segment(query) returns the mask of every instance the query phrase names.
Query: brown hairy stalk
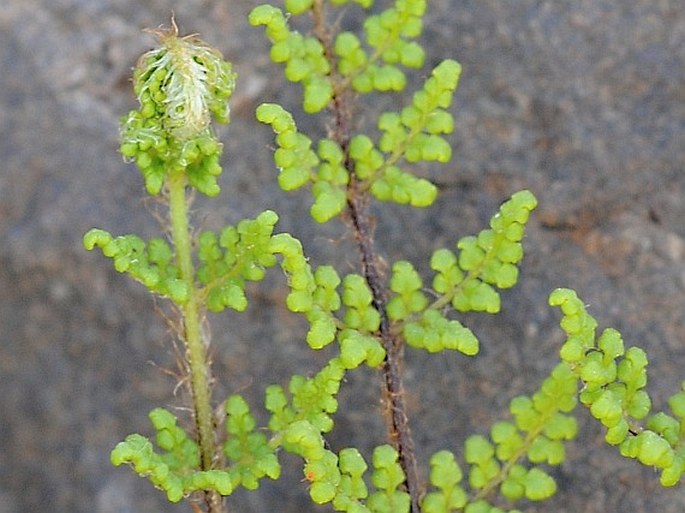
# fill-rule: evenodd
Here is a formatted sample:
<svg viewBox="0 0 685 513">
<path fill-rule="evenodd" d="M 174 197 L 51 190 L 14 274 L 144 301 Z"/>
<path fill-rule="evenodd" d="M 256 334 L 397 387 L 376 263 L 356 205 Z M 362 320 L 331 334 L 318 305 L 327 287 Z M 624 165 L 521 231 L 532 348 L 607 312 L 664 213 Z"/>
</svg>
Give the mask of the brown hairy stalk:
<svg viewBox="0 0 685 513">
<path fill-rule="evenodd" d="M 373 223 L 367 208 L 370 193 L 361 187 L 355 175 L 353 162 L 349 158 L 349 144 L 354 128 L 354 94 L 346 80 L 337 74 L 336 57 L 331 44 L 334 27 L 327 22 L 322 0 L 315 0 L 312 15 L 315 35 L 324 47 L 326 56 L 331 64 L 334 92 L 331 108 L 333 118 L 329 136 L 338 143 L 346 156 L 345 166 L 350 176 L 347 197 L 347 216 L 356 240 L 361 259 L 363 275 L 372 293 L 374 308 L 379 312 L 381 320 L 378 335 L 386 352 L 386 358 L 382 367 L 382 388 L 384 402 L 389 412 L 387 419 L 388 438 L 399 453 L 399 462 L 406 477 L 404 485 L 410 496 L 410 513 L 419 513 L 421 491 L 416 466 L 413 441 L 406 412 L 402 379 L 403 342 L 398 334 L 394 333 L 387 312 L 387 284 L 382 272 L 381 260 L 374 247 Z"/>
</svg>

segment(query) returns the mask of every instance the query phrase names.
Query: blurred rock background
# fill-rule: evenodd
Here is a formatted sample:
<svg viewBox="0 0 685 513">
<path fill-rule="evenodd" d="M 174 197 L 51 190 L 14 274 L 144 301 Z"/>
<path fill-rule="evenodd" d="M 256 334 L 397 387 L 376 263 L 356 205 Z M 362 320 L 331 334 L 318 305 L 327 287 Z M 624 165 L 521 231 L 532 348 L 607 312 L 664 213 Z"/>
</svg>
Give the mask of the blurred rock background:
<svg viewBox="0 0 685 513">
<path fill-rule="evenodd" d="M 530 188 L 541 203 L 530 225 L 520 286 L 503 295 L 503 315 L 464 317 L 482 341 L 482 354 L 473 360 L 459 355 L 406 354 L 409 400 L 419 459 L 424 465 L 433 451 L 446 447 L 458 452 L 467 434 L 487 431 L 515 394 L 532 392 L 554 365 L 562 338 L 557 313 L 546 306 L 547 295 L 557 286 L 574 286 L 603 326 L 620 328 L 628 344 L 642 345 L 651 356 L 650 390 L 659 409 L 685 378 L 685 173 L 685 11 L 680 0 L 431 0 L 423 39 L 431 66 L 444 58 L 457 58 L 465 67 L 456 107 L 455 156 L 451 164 L 423 169 L 441 186 L 441 197 L 434 208 L 419 212 L 389 205 L 377 210 L 379 245 L 388 260 L 411 258 L 427 276 L 430 251 L 481 229 L 500 203 L 515 190 Z M 5 0 L 0 11 L 0 402 L 0 513 L 49 511 L 57 513 L 129 513 L 190 511 L 186 505 L 168 506 L 161 494 L 127 470 L 110 467 L 109 450 L 129 432 L 150 433 L 146 415 L 153 406 L 181 404 L 172 394 L 176 381 L 163 370 L 174 368 L 170 336 L 143 287 L 114 272 L 103 256 L 81 250 L 81 235 L 93 225 L 118 233 L 157 234 L 138 172 L 117 154 L 117 119 L 135 105 L 128 78 L 138 56 L 153 43 L 140 29 L 168 23 L 172 10 L 184 33 L 198 32 L 234 62 L 240 77 L 232 103 L 233 123 L 219 132 L 226 143 L 223 194 L 208 214 L 203 201 L 196 202 L 197 226 L 217 227 L 270 208 L 281 214 L 280 228 L 301 237 L 315 264 L 333 261 L 351 271 L 358 264 L 339 223 L 319 228 L 309 219 L 305 194 L 281 194 L 276 185 L 270 130 L 254 121 L 254 109 L 261 101 L 277 101 L 296 111 L 297 87 L 285 88 L 278 66 L 270 64 L 262 30 L 248 27 L 246 15 L 256 2 L 244 0 Z M 283 283 L 275 272 L 271 280 L 254 287 L 249 312 L 212 319 L 218 398 L 240 390 L 258 407 L 266 383 L 284 383 L 289 374 L 315 372 L 323 358 L 305 349 L 301 322 L 282 308 Z M 570 445 L 568 461 L 553 472 L 559 484 L 559 494 L 548 503 L 527 505 L 526 512 L 683 512 L 685 505 L 684 489 L 661 490 L 656 473 L 623 459 L 603 443 L 603 430 L 582 410 L 580 437 Z M 333 446 L 357 445 L 368 451 L 383 440 L 375 373 L 364 370 L 351 375 L 344 389 Z M 264 485 L 258 494 L 239 493 L 232 501 L 234 512 L 325 511 L 310 504 L 295 459 L 284 458 L 294 470 L 287 479 Z M 377 106 L 397 106 L 395 99 L 375 102 L 361 120 L 371 123 Z"/>
</svg>

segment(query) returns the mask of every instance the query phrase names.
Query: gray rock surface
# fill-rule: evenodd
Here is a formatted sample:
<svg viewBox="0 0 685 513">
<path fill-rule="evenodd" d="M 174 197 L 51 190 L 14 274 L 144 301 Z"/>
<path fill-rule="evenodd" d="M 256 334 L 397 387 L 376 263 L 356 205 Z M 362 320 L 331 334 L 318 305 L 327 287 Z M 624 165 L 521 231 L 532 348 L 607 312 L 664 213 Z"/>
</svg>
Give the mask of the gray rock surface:
<svg viewBox="0 0 685 513">
<path fill-rule="evenodd" d="M 556 286 L 574 286 L 603 326 L 619 327 L 628 344 L 642 345 L 651 356 L 650 390 L 659 409 L 685 376 L 685 201 L 685 11 L 680 0 L 431 0 L 424 39 L 431 65 L 450 56 L 465 66 L 456 111 L 455 157 L 450 165 L 425 169 L 442 187 L 436 207 L 420 213 L 393 206 L 377 210 L 379 245 L 389 262 L 401 257 L 413 259 L 424 273 L 429 252 L 482 228 L 504 197 L 521 188 L 531 188 L 541 203 L 530 226 L 520 286 L 504 294 L 502 316 L 463 318 L 481 339 L 483 350 L 478 358 L 408 352 L 406 365 L 412 421 L 420 462 L 441 447 L 458 451 L 467 434 L 486 431 L 516 393 L 531 393 L 554 365 L 562 338 L 556 313 L 545 305 L 548 294 Z M 207 215 L 198 201 L 199 225 L 216 227 L 271 207 L 282 215 L 280 227 L 301 237 L 315 264 L 333 260 L 352 271 L 356 257 L 340 255 L 349 245 L 339 224 L 319 228 L 309 219 L 303 194 L 281 194 L 276 185 L 269 130 L 254 121 L 253 110 L 261 101 L 278 101 L 294 108 L 296 96 L 285 88 L 278 68 L 268 62 L 268 47 L 259 30 L 248 27 L 245 16 L 256 3 L 245 0 L 5 0 L 0 11 L 0 500 L 0 513 L 43 511 L 81 513 L 188 511 L 187 506 L 170 506 L 146 482 L 109 464 L 109 450 L 130 431 L 149 433 L 146 415 L 153 406 L 180 404 L 172 395 L 175 380 L 163 371 L 174 366 L 169 334 L 144 289 L 114 272 L 101 256 L 81 250 L 80 237 L 94 225 L 119 233 L 156 234 L 136 169 L 123 163 L 117 152 L 117 119 L 135 104 L 128 83 L 131 66 L 152 41 L 139 30 L 168 22 L 172 9 L 184 32 L 198 32 L 233 61 L 241 77 L 233 103 L 234 122 L 220 133 L 226 144 L 224 193 Z M 301 323 L 282 308 L 283 284 L 276 279 L 256 287 L 248 313 L 212 318 L 218 397 L 240 390 L 257 406 L 265 384 L 285 381 L 290 374 L 313 372 L 323 359 L 305 348 Z M 560 493 L 548 503 L 526 505 L 525 511 L 566 513 L 681 512 L 685 509 L 684 489 L 661 490 L 655 472 L 624 460 L 602 442 L 603 430 L 582 411 L 580 437 L 570 445 L 568 461 L 554 472 Z M 368 451 L 383 440 L 375 373 L 360 370 L 345 385 L 333 446 L 357 445 Z M 309 502 L 294 459 L 284 459 L 296 469 L 289 478 L 234 497 L 232 511 L 323 511 Z"/>
</svg>

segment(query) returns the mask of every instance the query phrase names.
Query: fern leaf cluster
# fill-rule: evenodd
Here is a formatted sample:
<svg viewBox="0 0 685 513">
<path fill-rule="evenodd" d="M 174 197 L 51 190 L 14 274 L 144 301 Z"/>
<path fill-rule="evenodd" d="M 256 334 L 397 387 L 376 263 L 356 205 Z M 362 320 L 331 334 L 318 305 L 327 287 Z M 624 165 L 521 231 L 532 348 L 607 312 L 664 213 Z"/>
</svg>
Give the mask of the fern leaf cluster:
<svg viewBox="0 0 685 513">
<path fill-rule="evenodd" d="M 306 114 L 333 112 L 328 135 L 315 140 L 299 130 L 293 116 L 279 104 L 263 103 L 255 117 L 273 130 L 277 146 L 274 157 L 280 187 L 287 192 L 307 187 L 313 196 L 309 214 L 319 223 L 343 219 L 360 246 L 361 271 L 341 274 L 331 265 L 312 266 L 300 241 L 288 233 L 274 233 L 279 216 L 270 210 L 217 231 L 192 232 L 188 221 L 189 187 L 209 196 L 218 195 L 221 149 L 210 122 L 229 122 L 228 100 L 235 86 L 235 75 L 217 51 L 195 37 L 179 38 L 176 29 L 155 31 L 160 45 L 142 56 L 134 73 L 134 90 L 141 105 L 121 122 L 121 154 L 140 168 L 148 193 L 161 196 L 169 205 L 170 236 L 146 241 L 135 235 L 114 236 L 103 229 L 91 229 L 82 240 L 88 251 L 98 247 L 115 267 L 175 304 L 181 317 L 177 332 L 185 345 L 195 429 L 184 429 L 173 414 L 159 407 L 150 413 L 155 440 L 132 433 L 110 453 L 114 465 L 128 464 L 175 502 L 201 491 L 212 513 L 221 512 L 221 499 L 240 487 L 255 491 L 263 478 L 278 479 L 282 471 L 279 456 L 284 450 L 300 457 L 312 502 L 350 513 L 497 513 L 522 501 L 544 501 L 558 490 L 550 468 L 566 461 L 567 442 L 578 434 L 572 411 L 580 403 L 606 428 L 605 440 L 623 455 L 660 470 L 663 486 L 675 486 L 685 470 L 685 386 L 668 400 L 670 412 L 651 413 L 652 400 L 646 390 L 648 358 L 642 348 L 626 348 L 619 332 L 609 327 L 597 337 L 598 324 L 572 289 L 556 289 L 548 301 L 562 311 L 561 327 L 567 335 L 557 364 L 536 392 L 511 399 L 508 418 L 468 437 L 461 451 L 441 450 L 430 457 L 429 489 L 423 496 L 412 463 L 414 457 L 401 396 L 400 358 L 405 346 L 433 353 L 450 350 L 474 357 L 481 347 L 476 334 L 459 320 L 463 312 L 499 313 L 501 306 L 500 290 L 512 288 L 519 279 L 526 225 L 538 200 L 526 189 L 505 200 L 485 230 L 460 238 L 452 248 L 436 248 L 425 266 L 432 272 L 429 284 L 420 265 L 404 260 L 390 261 L 387 279 L 373 247 L 373 224 L 366 209 L 373 200 L 423 208 L 434 203 L 439 188 L 418 172 L 417 163 L 448 163 L 453 153 L 446 136 L 455 130 L 451 108 L 462 67 L 450 58 L 435 66 L 407 105 L 395 111 L 368 114 L 377 130 L 374 134 L 360 130 L 349 113 L 367 95 L 396 93 L 406 89 L 406 69 L 423 67 L 426 54 L 419 43 L 427 1 L 395 0 L 388 9 L 371 11 L 372 0 L 355 1 L 366 13 L 361 35 L 336 29 L 327 20 L 327 8 L 352 3 L 347 0 L 285 0 L 285 10 L 265 4 L 251 10 L 249 22 L 265 28 L 274 62 L 283 64 L 286 79 L 303 85 L 303 108 Z M 305 341 L 313 351 L 328 347 L 329 360 L 313 375 L 294 374 L 286 385 L 267 385 L 263 405 L 269 422 L 260 428 L 247 401 L 236 393 L 225 400 L 225 418 L 216 423 L 211 395 L 212 377 L 201 325 L 205 313 L 248 309 L 246 283 L 262 280 L 268 269 L 279 265 L 287 287 L 286 308 L 308 320 Z M 390 412 L 389 442 L 376 447 L 368 463 L 357 448 L 330 449 L 324 437 L 334 429 L 339 392 L 347 374 L 364 365 L 382 370 L 385 381 L 400 385 L 385 390 Z M 292 28 L 307 18 L 315 26 L 305 35 Z"/>
</svg>

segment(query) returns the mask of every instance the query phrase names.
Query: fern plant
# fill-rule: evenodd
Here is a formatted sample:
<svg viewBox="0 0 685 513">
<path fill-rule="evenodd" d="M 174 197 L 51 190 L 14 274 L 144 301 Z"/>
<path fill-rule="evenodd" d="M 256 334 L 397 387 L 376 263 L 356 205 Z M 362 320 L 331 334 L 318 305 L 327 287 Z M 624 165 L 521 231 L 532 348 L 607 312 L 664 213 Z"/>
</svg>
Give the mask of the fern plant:
<svg viewBox="0 0 685 513">
<path fill-rule="evenodd" d="M 135 235 L 115 236 L 102 229 L 92 229 L 83 237 L 86 249 L 98 248 L 122 271 L 171 303 L 177 314 L 176 327 L 185 348 L 184 366 L 190 391 L 192 418 L 180 420 L 169 411 L 158 407 L 150 413 L 155 439 L 132 433 L 111 451 L 113 465 L 127 464 L 164 492 L 171 503 L 187 498 L 196 511 L 226 512 L 225 498 L 241 487 L 255 491 L 263 478 L 279 479 L 281 451 L 301 456 L 304 476 L 312 502 L 350 513 L 497 513 L 514 508 L 521 500 L 542 501 L 552 496 L 558 488 L 548 469 L 565 461 L 565 443 L 578 433 L 573 411 L 580 402 L 607 428 L 606 441 L 625 456 L 661 470 L 661 485 L 676 486 L 685 470 L 685 387 L 669 399 L 671 413 L 650 414 L 651 401 L 645 389 L 647 358 L 641 348 L 625 348 L 619 333 L 609 328 L 596 337 L 597 324 L 571 289 L 554 290 L 549 304 L 560 307 L 567 340 L 560 350 L 560 361 L 534 394 L 511 399 L 509 416 L 492 425 L 487 435 L 468 436 L 463 448 L 446 448 L 430 457 L 429 484 L 420 481 L 404 394 L 402 356 L 407 348 L 433 353 L 451 350 L 472 358 L 480 351 L 477 336 L 459 320 L 462 312 L 498 313 L 501 305 L 500 291 L 517 283 L 526 224 L 537 203 L 531 191 L 519 191 L 504 202 L 481 233 L 460 238 L 452 247 L 435 249 L 428 264 L 434 273 L 427 283 L 408 259 L 390 263 L 387 277 L 374 243 L 374 226 L 368 209 L 375 200 L 426 209 L 435 201 L 439 189 L 429 180 L 416 175 L 417 162 L 449 162 L 452 150 L 445 138 L 455 127 L 450 107 L 462 68 L 450 58 L 435 66 L 404 108 L 380 113 L 371 132 L 357 125 L 357 113 L 368 94 L 394 94 L 405 90 L 407 69 L 423 67 L 426 53 L 419 43 L 426 0 L 397 0 L 381 10 L 371 10 L 371 0 L 355 2 L 367 12 L 361 34 L 338 30 L 336 11 L 346 0 L 286 0 L 284 9 L 260 4 L 249 15 L 250 24 L 264 27 L 274 62 L 283 64 L 287 80 L 301 84 L 304 113 L 326 118 L 329 133 L 315 140 L 299 130 L 293 116 L 280 105 L 265 102 L 256 110 L 257 119 L 273 129 L 278 184 L 285 192 L 305 188 L 311 193 L 311 217 L 320 224 L 340 218 L 357 242 L 359 272 L 342 274 L 331 265 L 312 266 L 297 238 L 276 230 L 278 215 L 271 210 L 218 231 L 193 234 L 188 207 L 193 190 L 210 197 L 219 195 L 221 145 L 210 122 L 229 122 L 228 100 L 235 86 L 235 73 L 218 52 L 195 36 L 179 37 L 177 28 L 153 31 L 160 44 L 141 58 L 134 73 L 134 90 L 141 105 L 121 123 L 121 154 L 140 168 L 148 194 L 160 197 L 168 207 L 167 236 L 146 241 Z M 268 269 L 279 265 L 289 288 L 285 306 L 308 320 L 307 344 L 315 351 L 334 344 L 334 354 L 314 376 L 293 375 L 288 384 L 265 385 L 264 407 L 269 425 L 258 427 L 251 407 L 241 395 L 231 395 L 219 410 L 211 392 L 212 373 L 202 324 L 205 313 L 247 309 L 246 283 L 263 279 Z M 338 394 L 346 375 L 363 365 L 378 369 L 388 412 L 387 436 L 367 455 L 352 447 L 333 452 L 324 438 L 334 428 Z M 292 27 L 309 23 L 306 34 Z"/>
</svg>

